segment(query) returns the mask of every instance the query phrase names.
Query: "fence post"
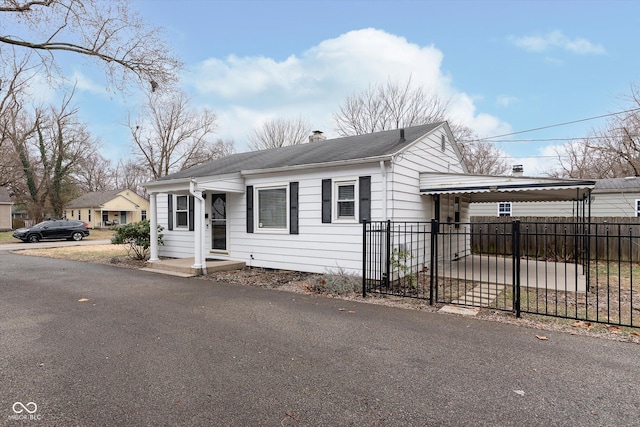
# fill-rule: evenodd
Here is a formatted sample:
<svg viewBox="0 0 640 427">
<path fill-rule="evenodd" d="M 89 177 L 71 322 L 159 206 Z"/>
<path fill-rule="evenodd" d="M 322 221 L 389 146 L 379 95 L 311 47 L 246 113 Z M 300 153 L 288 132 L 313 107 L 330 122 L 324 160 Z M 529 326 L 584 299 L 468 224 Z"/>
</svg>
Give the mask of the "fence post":
<svg viewBox="0 0 640 427">
<path fill-rule="evenodd" d="M 520 227 L 521 225 L 520 220 L 514 220 L 512 223 L 512 246 L 513 274 L 512 278 L 513 286 L 513 304 L 517 319 L 521 316 L 521 312 L 520 277 L 520 239 L 521 231 Z"/>
<path fill-rule="evenodd" d="M 367 221 L 365 218 L 363 221 L 363 251 L 362 278 L 363 276 L 362 283 L 362 294 L 363 298 L 366 297 L 367 270 L 367 250 L 368 252 L 367 243 Z"/>
<path fill-rule="evenodd" d="M 385 259 L 385 275 L 383 284 L 387 289 L 390 285 L 391 263 L 391 220 L 386 220 L 385 241 L 386 254 Z"/>
<path fill-rule="evenodd" d="M 435 271 L 437 260 L 436 254 L 437 242 L 438 227 L 439 227 L 437 219 L 431 219 L 430 242 L 430 283 L 429 304 L 432 305 L 434 304 L 434 282 L 436 277 Z M 437 286 L 435 289 L 437 290 Z"/>
</svg>

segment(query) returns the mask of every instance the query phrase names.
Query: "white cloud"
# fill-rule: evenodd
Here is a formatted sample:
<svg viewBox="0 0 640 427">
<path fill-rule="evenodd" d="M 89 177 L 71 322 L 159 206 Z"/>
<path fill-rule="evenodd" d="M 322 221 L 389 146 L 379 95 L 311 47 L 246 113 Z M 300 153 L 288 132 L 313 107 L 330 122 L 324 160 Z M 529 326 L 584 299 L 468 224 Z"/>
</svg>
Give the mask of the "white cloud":
<svg viewBox="0 0 640 427">
<path fill-rule="evenodd" d="M 238 150 L 246 149 L 245 137 L 251 129 L 271 117 L 293 118 L 301 116 L 307 118 L 315 129 L 323 130 L 328 137 L 335 137 L 332 115 L 349 95 L 364 91 L 370 84 L 383 83 L 388 80 L 406 82 L 410 77 L 413 85 L 423 87 L 450 101 L 450 114 L 453 120 L 471 127 L 481 135 L 509 132 L 509 126 L 495 117 L 477 113 L 472 97 L 453 87 L 452 78 L 441 71 L 443 53 L 434 46 L 420 46 L 404 38 L 375 29 L 370 28 L 348 32 L 332 39 L 325 40 L 298 55 L 292 55 L 281 61 L 265 57 L 246 57 L 230 56 L 224 59 L 211 58 L 196 65 L 184 82 L 193 89 L 193 99 L 210 107 L 219 114 L 219 137 L 235 139 Z"/>
<path fill-rule="evenodd" d="M 575 38 L 571 39 L 560 31 L 556 30 L 541 35 L 518 37 L 512 36 L 508 39 L 515 45 L 529 51 L 542 52 L 557 48 L 577 54 L 604 54 L 606 49 L 600 44 L 594 43 L 584 38 Z"/>
<path fill-rule="evenodd" d="M 109 95 L 106 87 L 97 83 L 85 74 L 77 70 L 73 72 L 72 78 L 68 79 L 71 85 L 75 85 L 76 89 L 94 94 L 100 95 L 107 96 Z"/>
<path fill-rule="evenodd" d="M 514 103 L 518 102 L 520 100 L 516 97 L 512 96 L 502 94 L 504 95 L 498 95 L 496 99 L 496 104 L 503 107 L 508 107 Z"/>
</svg>

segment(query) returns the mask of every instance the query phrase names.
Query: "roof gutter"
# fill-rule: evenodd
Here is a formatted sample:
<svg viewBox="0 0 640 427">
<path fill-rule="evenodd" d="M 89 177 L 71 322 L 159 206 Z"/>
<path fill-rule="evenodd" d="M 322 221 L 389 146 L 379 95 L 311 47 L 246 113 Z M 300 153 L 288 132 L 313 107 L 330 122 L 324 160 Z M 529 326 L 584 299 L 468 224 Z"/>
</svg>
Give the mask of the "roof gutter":
<svg viewBox="0 0 640 427">
<path fill-rule="evenodd" d="M 239 172 L 241 176 L 255 175 L 259 174 L 272 173 L 300 170 L 312 168 L 320 168 L 345 166 L 384 161 L 391 161 L 394 157 L 391 155 L 386 155 L 380 156 L 337 161 L 317 163 L 310 163 L 299 165 L 284 166 L 276 168 L 272 168 L 249 170 L 243 170 Z"/>
<path fill-rule="evenodd" d="M 514 189 L 538 189 L 543 190 L 550 187 L 581 188 L 591 188 L 595 185 L 595 181 L 573 181 L 571 182 L 539 183 L 521 184 L 493 185 L 470 186 L 460 187 L 445 187 L 420 189 L 421 193 L 460 192 L 464 192 L 468 191 L 473 192 L 489 191 L 493 192 Z"/>
<path fill-rule="evenodd" d="M 188 178 L 184 178 L 161 180 L 157 180 L 141 184 L 141 186 L 147 189 L 159 188 L 163 187 L 185 185 L 185 190 L 189 186 L 191 182 L 194 178 L 190 177 Z"/>
</svg>

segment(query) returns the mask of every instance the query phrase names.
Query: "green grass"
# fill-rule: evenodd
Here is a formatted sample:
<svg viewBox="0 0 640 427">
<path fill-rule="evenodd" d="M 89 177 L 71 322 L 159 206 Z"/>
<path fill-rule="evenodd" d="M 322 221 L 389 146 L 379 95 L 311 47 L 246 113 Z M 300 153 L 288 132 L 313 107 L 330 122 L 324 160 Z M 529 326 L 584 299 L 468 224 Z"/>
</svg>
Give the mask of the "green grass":
<svg viewBox="0 0 640 427">
<path fill-rule="evenodd" d="M 17 239 L 13 238 L 12 233 L 14 232 L 10 231 L 5 231 L 7 232 L 0 232 L 0 244 L 5 243 L 14 243 L 21 242 Z"/>
<path fill-rule="evenodd" d="M 90 232 L 90 236 L 84 239 L 89 241 L 110 239 L 114 235 L 114 231 L 106 229 L 91 229 Z M 20 243 L 20 241 L 12 236 L 13 231 L 8 231 L 4 232 L 0 232 L 0 244 L 9 243 Z"/>
</svg>

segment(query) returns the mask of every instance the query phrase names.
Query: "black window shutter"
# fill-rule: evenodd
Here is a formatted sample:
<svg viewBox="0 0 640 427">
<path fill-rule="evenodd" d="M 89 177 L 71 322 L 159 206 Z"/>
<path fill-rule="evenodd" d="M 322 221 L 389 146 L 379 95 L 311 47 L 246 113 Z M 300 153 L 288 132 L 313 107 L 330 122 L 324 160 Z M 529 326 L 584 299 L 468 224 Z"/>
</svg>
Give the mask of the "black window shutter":
<svg viewBox="0 0 640 427">
<path fill-rule="evenodd" d="M 371 176 L 364 176 L 359 178 L 359 220 L 362 224 L 363 221 L 371 221 Z"/>
<path fill-rule="evenodd" d="M 254 218 L 253 211 L 253 186 L 247 186 L 246 189 L 246 233 L 254 233 L 254 226 L 253 222 Z"/>
<path fill-rule="evenodd" d="M 168 194 L 168 230 L 173 230 L 173 196 L 172 194 Z"/>
<path fill-rule="evenodd" d="M 195 219 L 194 210 L 194 205 L 195 199 L 194 201 L 194 196 L 189 196 L 188 199 L 188 215 L 189 227 L 189 231 L 194 231 L 194 217 Z"/>
<path fill-rule="evenodd" d="M 322 182 L 322 223 L 331 223 L 331 214 L 332 208 L 331 204 L 332 204 L 331 198 L 332 186 L 332 179 L 323 179 Z"/>
<path fill-rule="evenodd" d="M 299 207 L 298 209 L 298 204 L 299 182 L 291 182 L 289 190 L 290 199 L 289 203 L 290 207 L 289 217 L 290 221 L 290 225 L 289 229 L 291 234 L 299 234 L 298 217 Z"/>
</svg>

